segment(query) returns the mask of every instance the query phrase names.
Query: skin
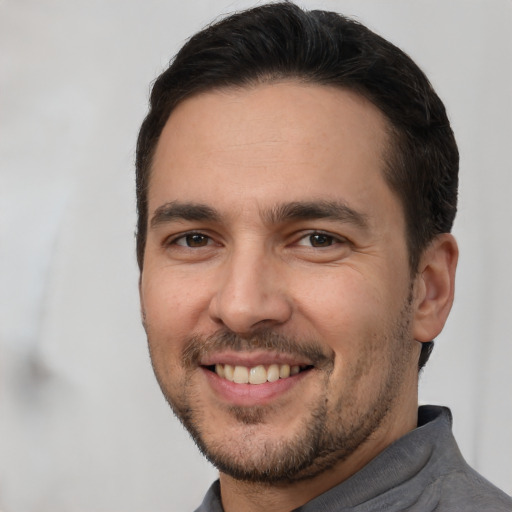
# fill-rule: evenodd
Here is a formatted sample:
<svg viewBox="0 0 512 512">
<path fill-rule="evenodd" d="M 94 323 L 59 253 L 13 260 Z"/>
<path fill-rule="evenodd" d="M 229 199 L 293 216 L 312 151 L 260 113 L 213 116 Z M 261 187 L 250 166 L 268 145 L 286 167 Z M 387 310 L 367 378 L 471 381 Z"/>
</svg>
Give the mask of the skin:
<svg viewBox="0 0 512 512">
<path fill-rule="evenodd" d="M 416 427 L 419 342 L 432 340 L 442 329 L 452 303 L 457 250 L 454 239 L 446 234 L 438 236 L 425 251 L 416 274 L 409 269 L 405 233 L 405 220 L 400 201 L 385 182 L 383 154 L 388 143 L 387 122 L 378 109 L 355 93 L 323 86 L 289 82 L 208 92 L 183 101 L 172 113 L 162 133 L 154 159 L 150 186 L 148 234 L 140 283 L 141 305 L 155 374 L 169 403 L 196 437 L 196 441 L 219 466 L 223 506 L 227 512 L 238 510 L 286 511 L 299 506 L 351 476 L 395 440 Z M 268 365 L 273 361 L 313 365 L 283 385 L 224 385 L 206 366 L 217 363 Z M 273 467 L 311 444 L 311 436 L 318 436 L 329 454 L 310 457 L 297 472 L 264 481 L 261 475 L 250 480 L 247 475 Z M 336 215 L 309 215 L 303 205 L 336 206 Z M 290 215 L 290 204 L 302 206 L 301 215 Z M 232 341 L 219 341 L 214 335 L 227 333 Z M 236 471 L 247 471 L 243 481 Z"/>
</svg>

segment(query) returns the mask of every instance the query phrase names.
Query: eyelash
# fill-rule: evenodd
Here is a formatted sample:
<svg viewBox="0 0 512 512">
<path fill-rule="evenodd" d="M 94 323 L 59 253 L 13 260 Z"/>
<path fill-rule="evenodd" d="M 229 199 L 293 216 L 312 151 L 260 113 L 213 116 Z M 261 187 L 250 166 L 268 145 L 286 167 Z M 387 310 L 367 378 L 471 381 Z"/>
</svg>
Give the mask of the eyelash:
<svg viewBox="0 0 512 512">
<path fill-rule="evenodd" d="M 332 247 L 333 245 L 346 243 L 347 241 L 345 238 L 338 236 L 333 235 L 329 233 L 321 231 L 314 231 L 305 234 L 299 238 L 296 244 L 301 246 L 300 242 L 309 238 L 310 244 L 308 247 L 313 248 L 317 248 L 319 249 Z M 313 237 L 318 237 L 318 238 L 322 237 L 328 240 L 327 245 L 315 246 L 312 242 Z"/>
<path fill-rule="evenodd" d="M 337 236 L 321 231 L 313 231 L 304 234 L 298 238 L 294 245 L 308 246 L 308 247 L 313 249 L 318 248 L 318 249 L 331 247 L 334 245 L 348 243 L 345 238 Z M 214 241 L 212 237 L 200 231 L 194 231 L 185 233 L 179 235 L 165 241 L 165 246 L 169 246 L 173 245 L 190 249 L 202 248 L 210 246 Z M 207 242 L 203 245 L 191 246 L 187 243 L 187 240 L 193 237 L 201 237 Z M 313 245 L 312 238 L 315 237 L 324 237 L 328 245 L 318 246 Z M 299 243 L 309 238 L 311 245 Z M 183 244 L 177 243 L 181 240 L 186 242 Z"/>
<path fill-rule="evenodd" d="M 185 248 L 190 249 L 200 248 L 209 246 L 213 241 L 212 237 L 202 232 L 197 231 L 193 231 L 178 235 L 169 239 L 164 242 L 165 246 L 170 246 L 174 245 Z M 188 245 L 185 240 L 195 236 L 196 237 L 202 237 L 206 240 L 206 244 L 195 247 Z M 177 243 L 181 240 L 184 240 L 186 242 L 184 244 Z"/>
</svg>

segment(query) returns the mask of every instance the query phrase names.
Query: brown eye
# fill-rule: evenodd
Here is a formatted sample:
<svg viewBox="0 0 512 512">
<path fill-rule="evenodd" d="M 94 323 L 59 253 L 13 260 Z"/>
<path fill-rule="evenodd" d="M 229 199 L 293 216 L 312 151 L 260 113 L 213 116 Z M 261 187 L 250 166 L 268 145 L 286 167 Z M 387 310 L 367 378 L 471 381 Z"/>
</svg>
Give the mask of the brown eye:
<svg viewBox="0 0 512 512">
<path fill-rule="evenodd" d="M 317 234 L 313 234 L 309 236 L 309 241 L 312 247 L 316 247 L 319 248 L 331 246 L 334 242 L 334 241 L 333 237 L 325 234 L 319 233 Z"/>
<path fill-rule="evenodd" d="M 191 234 L 187 235 L 184 237 L 185 241 L 185 244 L 189 247 L 194 248 L 207 246 L 209 242 L 209 238 L 205 235 L 195 233 L 197 234 Z"/>
<path fill-rule="evenodd" d="M 210 237 L 204 234 L 200 233 L 190 233 L 179 237 L 175 239 L 171 244 L 174 245 L 191 248 L 201 248 L 209 245 L 213 242 Z"/>
<path fill-rule="evenodd" d="M 298 246 L 313 248 L 327 248 L 336 245 L 340 244 L 344 244 L 346 240 L 342 238 L 322 232 L 312 232 L 302 237 L 297 243 Z"/>
</svg>

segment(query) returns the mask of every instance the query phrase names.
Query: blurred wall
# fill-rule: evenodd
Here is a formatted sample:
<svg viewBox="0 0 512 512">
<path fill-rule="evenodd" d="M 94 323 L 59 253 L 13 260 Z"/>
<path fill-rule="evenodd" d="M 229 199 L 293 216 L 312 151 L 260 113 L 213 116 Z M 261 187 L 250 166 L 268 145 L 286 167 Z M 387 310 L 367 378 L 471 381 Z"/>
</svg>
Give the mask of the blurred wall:
<svg viewBox="0 0 512 512">
<path fill-rule="evenodd" d="M 153 512 L 194 510 L 215 475 L 169 411 L 154 380 L 139 318 L 134 241 L 134 208 L 133 164 L 136 133 L 146 110 L 149 85 L 188 36 L 219 15 L 256 3 L 247 1 L 201 0 L 186 2 L 174 0 L 3 0 L 0 4 L 0 509 L 4 512 Z M 456 303 L 449 322 L 421 379 L 421 401 L 450 405 L 455 415 L 455 432 L 466 459 L 491 480 L 512 494 L 512 369 L 512 347 L 508 323 L 511 313 L 512 191 L 512 38 L 512 2 L 508 0 L 328 0 L 298 2 L 309 8 L 322 7 L 356 17 L 403 48 L 424 68 L 447 106 L 461 149 L 460 210 L 455 228 L 461 250 Z"/>
</svg>

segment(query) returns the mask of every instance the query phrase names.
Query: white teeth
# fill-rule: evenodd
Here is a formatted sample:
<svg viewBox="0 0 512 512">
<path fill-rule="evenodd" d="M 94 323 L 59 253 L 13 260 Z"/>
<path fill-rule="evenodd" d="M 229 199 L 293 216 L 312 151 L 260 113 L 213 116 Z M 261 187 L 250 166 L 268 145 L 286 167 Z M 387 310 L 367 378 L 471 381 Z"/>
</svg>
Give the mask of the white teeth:
<svg viewBox="0 0 512 512">
<path fill-rule="evenodd" d="M 277 364 L 274 364 L 270 365 L 267 371 L 267 380 L 270 382 L 274 382 L 278 380 L 279 380 L 279 367 Z"/>
<path fill-rule="evenodd" d="M 249 383 L 252 384 L 261 384 L 266 382 L 267 380 L 267 372 L 265 369 L 265 367 L 260 365 L 255 367 L 251 368 L 249 374 Z"/>
<path fill-rule="evenodd" d="M 233 382 L 234 378 L 234 368 L 230 365 L 226 364 L 225 366 L 224 364 L 224 378 L 229 381 Z M 221 366 L 223 365 L 219 365 L 217 366 Z"/>
<path fill-rule="evenodd" d="M 262 384 L 266 382 L 275 382 L 280 379 L 288 378 L 299 373 L 301 369 L 298 365 L 291 366 L 287 364 L 280 365 L 278 364 L 272 364 L 267 367 L 260 365 L 250 368 L 238 365 L 234 366 L 227 364 L 215 364 L 215 373 L 220 377 L 232 382 L 239 384 Z"/>
<path fill-rule="evenodd" d="M 220 377 L 224 378 L 225 376 L 224 366 L 220 364 L 216 364 L 215 367 L 215 371 Z"/>
<path fill-rule="evenodd" d="M 247 367 L 237 365 L 234 370 L 233 379 L 234 382 L 240 384 L 245 384 L 249 382 L 249 371 Z"/>
</svg>

